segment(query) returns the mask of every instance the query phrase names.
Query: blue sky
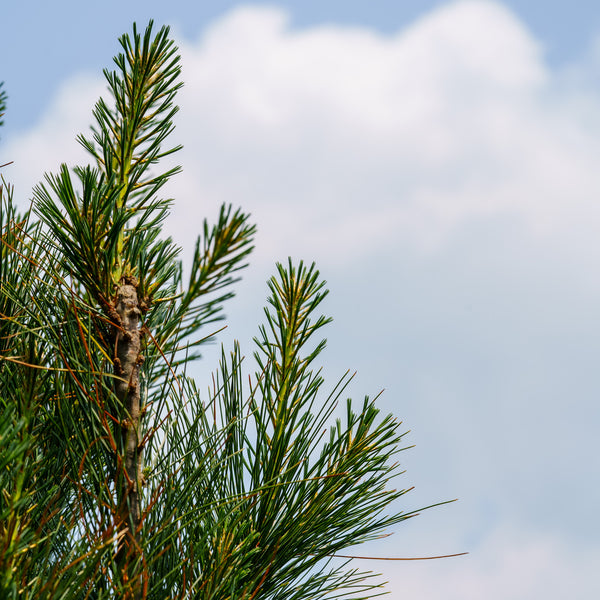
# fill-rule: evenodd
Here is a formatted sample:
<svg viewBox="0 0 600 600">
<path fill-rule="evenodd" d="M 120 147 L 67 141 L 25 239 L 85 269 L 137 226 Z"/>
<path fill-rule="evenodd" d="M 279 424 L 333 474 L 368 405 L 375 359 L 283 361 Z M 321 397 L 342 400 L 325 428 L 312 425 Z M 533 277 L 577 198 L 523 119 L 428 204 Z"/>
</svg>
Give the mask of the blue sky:
<svg viewBox="0 0 600 600">
<path fill-rule="evenodd" d="M 329 329 L 324 369 L 331 384 L 348 368 L 358 370 L 351 392 L 357 399 L 385 388 L 380 405 L 403 420 L 414 448 L 400 457 L 406 471 L 398 485 L 416 488 L 402 499 L 407 510 L 457 496 L 460 501 L 402 524 L 394 536 L 367 549 L 374 556 L 415 556 L 470 551 L 469 557 L 440 561 L 363 564 L 386 574 L 392 598 L 517 600 L 592 597 L 599 595 L 600 525 L 596 512 L 600 501 L 598 444 L 600 327 L 600 179 L 597 161 L 600 154 L 600 5 L 590 2 L 463 2 L 303 2 L 103 3 L 102 15 L 96 4 L 41 3 L 34 12 L 22 2 L 3 10 L 3 34 L 0 38 L 0 73 L 10 97 L 0 149 L 0 163 L 15 160 L 5 171 L 23 202 L 44 171 L 84 159 L 73 138 L 89 124 L 90 108 L 103 87 L 100 74 L 117 49 L 116 38 L 136 21 L 169 22 L 182 52 L 184 82 L 175 139 L 186 147 L 178 158 L 185 170 L 167 190 L 178 201 L 168 228 L 189 253 L 202 218 L 214 216 L 223 201 L 251 210 L 259 227 L 256 256 L 229 310 L 230 328 L 221 339 L 228 345 L 235 336 L 249 354 L 274 262 L 291 256 L 317 262 L 332 291 L 324 309 L 336 319 Z M 197 371 L 205 379 L 217 358 L 211 349 Z"/>
</svg>

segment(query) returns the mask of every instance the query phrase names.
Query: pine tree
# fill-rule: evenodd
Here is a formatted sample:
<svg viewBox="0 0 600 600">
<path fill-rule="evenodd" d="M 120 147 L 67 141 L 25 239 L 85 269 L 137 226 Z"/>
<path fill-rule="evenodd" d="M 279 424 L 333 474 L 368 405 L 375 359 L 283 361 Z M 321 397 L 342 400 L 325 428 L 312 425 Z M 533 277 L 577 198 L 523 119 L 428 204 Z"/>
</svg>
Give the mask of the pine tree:
<svg viewBox="0 0 600 600">
<path fill-rule="evenodd" d="M 79 137 L 93 164 L 69 169 L 65 164 L 35 188 L 31 211 L 17 212 L 11 187 L 3 180 L 0 189 L 0 562 L 0 598 L 53 599 L 135 599 L 262 600 L 336 598 L 366 598 L 381 591 L 380 582 L 335 555 L 378 536 L 415 513 L 387 513 L 388 507 L 406 492 L 388 486 L 398 470 L 393 458 L 402 448 L 402 434 L 393 416 L 380 416 L 373 400 L 367 398 L 357 406 L 348 399 L 344 421 L 331 419 L 351 377 L 346 375 L 328 391 L 316 363 L 325 342 L 318 337 L 329 320 L 318 312 L 327 291 L 316 267 L 288 260 L 268 283 L 270 295 L 256 342 L 254 375 L 247 382 L 238 345 L 223 354 L 209 392 L 201 392 L 186 370 L 207 341 L 252 250 L 255 228 L 244 211 L 223 205 L 215 225 L 204 224 L 196 245 L 189 278 L 184 279 L 179 247 L 160 232 L 172 201 L 160 197 L 161 188 L 179 169 L 160 170 L 160 160 L 179 149 L 166 145 L 177 109 L 174 100 L 181 83 L 179 57 L 166 27 L 154 34 L 151 22 L 145 32 L 122 36 L 114 70 L 105 71 L 110 96 L 97 102 L 90 136 Z M 0 94 L 0 116 L 6 97 Z"/>
</svg>

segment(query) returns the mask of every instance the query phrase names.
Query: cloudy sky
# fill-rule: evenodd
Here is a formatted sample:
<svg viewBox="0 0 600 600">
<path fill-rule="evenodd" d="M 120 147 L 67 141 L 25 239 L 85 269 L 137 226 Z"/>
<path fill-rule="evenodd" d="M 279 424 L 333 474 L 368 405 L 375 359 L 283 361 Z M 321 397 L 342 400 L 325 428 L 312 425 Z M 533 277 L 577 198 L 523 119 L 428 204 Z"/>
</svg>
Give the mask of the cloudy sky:
<svg viewBox="0 0 600 600">
<path fill-rule="evenodd" d="M 104 88 L 100 73 L 117 50 L 116 37 L 151 18 L 171 25 L 183 58 L 184 81 L 175 140 L 186 146 L 177 158 L 185 170 L 168 188 L 177 201 L 168 229 L 188 250 L 204 217 L 214 218 L 222 201 L 240 205 L 252 213 L 260 229 L 253 263 L 228 311 L 230 326 L 222 341 L 238 338 L 249 353 L 274 262 L 291 256 L 317 262 L 331 291 L 325 310 L 334 317 L 323 358 L 330 384 L 347 369 L 358 370 L 351 392 L 357 399 L 385 388 L 380 407 L 402 419 L 415 448 L 403 453 L 401 487 L 416 486 L 398 508 L 410 509 L 454 497 L 460 500 L 402 524 L 392 537 L 367 549 L 374 556 L 422 556 L 468 551 L 468 557 L 422 562 L 364 562 L 361 566 L 384 572 L 393 599 L 446 600 L 556 600 L 597 597 L 600 592 L 600 454 L 597 440 L 600 421 L 600 139 L 600 6 L 597 2 L 380 0 L 293 0 L 248 4 L 234 2 L 127 2 L 79 3 L 58 0 L 50 3 L 13 3 L 1 10 L 0 73 L 10 97 L 0 149 L 0 163 L 15 161 L 3 170 L 24 206 L 43 172 L 84 158 L 73 137 L 89 127 L 91 105 Z M 209 350 L 197 373 L 202 379 L 213 368 L 217 354 Z"/>
</svg>

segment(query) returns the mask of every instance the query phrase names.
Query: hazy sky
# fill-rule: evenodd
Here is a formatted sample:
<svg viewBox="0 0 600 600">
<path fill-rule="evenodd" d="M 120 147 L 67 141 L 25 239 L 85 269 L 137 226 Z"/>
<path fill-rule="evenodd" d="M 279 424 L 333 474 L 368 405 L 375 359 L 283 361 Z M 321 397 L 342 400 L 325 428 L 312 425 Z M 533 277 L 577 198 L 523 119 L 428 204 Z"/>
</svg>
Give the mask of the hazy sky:
<svg viewBox="0 0 600 600">
<path fill-rule="evenodd" d="M 5 79 L 9 102 L 0 148 L 0 163 L 15 161 L 3 174 L 16 184 L 16 195 L 25 205 L 32 185 L 60 163 L 86 159 L 73 138 L 87 129 L 94 100 L 104 89 L 100 69 L 111 65 L 118 35 L 149 19 L 171 24 L 183 58 L 183 87 L 175 139 L 186 147 L 177 158 L 185 170 L 167 189 L 177 200 L 168 231 L 189 250 L 204 217 L 214 218 L 222 201 L 250 210 L 259 226 L 256 254 L 229 312 L 230 326 L 223 342 L 238 338 L 249 355 L 274 262 L 291 256 L 317 262 L 332 291 L 324 309 L 334 317 L 324 361 L 330 385 L 347 369 L 359 370 L 351 391 L 356 400 L 385 388 L 380 406 L 403 420 L 414 448 L 403 453 L 400 487 L 416 486 L 401 504 L 408 510 L 458 496 L 459 501 L 401 524 L 394 536 L 367 549 L 376 556 L 419 556 L 468 551 L 468 557 L 437 561 L 362 564 L 385 573 L 393 599 L 506 600 L 593 598 L 600 594 L 600 496 L 598 434 L 600 419 L 600 92 L 600 4 L 594 2 L 490 1 L 295 1 L 245 4 L 236 2 L 107 2 L 12 3 L 1 11 L 0 80 Z M 215 365 L 216 352 L 209 351 L 197 374 L 204 379 Z"/>
</svg>

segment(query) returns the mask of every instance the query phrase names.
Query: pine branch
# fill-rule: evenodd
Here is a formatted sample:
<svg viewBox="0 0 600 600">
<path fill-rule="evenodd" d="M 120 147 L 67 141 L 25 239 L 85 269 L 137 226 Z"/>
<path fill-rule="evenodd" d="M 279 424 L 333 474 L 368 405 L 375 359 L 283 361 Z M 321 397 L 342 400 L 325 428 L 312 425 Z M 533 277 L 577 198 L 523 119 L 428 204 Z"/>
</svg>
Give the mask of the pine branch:
<svg viewBox="0 0 600 600">
<path fill-rule="evenodd" d="M 6 91 L 2 89 L 4 85 L 4 82 L 0 82 L 0 127 L 4 125 L 3 117 L 5 113 L 7 100 L 7 96 Z"/>
</svg>

